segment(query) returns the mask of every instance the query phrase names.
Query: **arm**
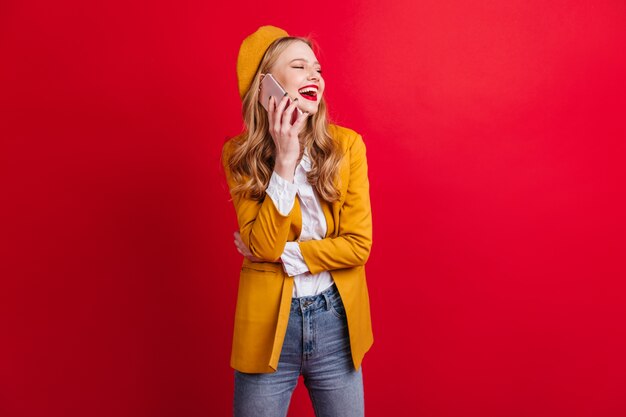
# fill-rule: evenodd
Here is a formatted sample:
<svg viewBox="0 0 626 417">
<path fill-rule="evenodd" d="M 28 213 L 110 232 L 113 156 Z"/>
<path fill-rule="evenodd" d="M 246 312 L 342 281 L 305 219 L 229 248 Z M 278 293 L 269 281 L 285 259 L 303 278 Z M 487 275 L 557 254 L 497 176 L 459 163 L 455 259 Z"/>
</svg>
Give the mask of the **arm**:
<svg viewBox="0 0 626 417">
<path fill-rule="evenodd" d="M 291 213 L 295 196 L 295 190 L 290 194 L 291 204 L 287 204 L 288 213 L 281 213 L 273 200 L 276 195 L 267 196 L 261 202 L 253 200 L 241 195 L 231 194 L 236 211 L 242 241 L 249 249 L 253 257 L 269 262 L 276 262 L 282 253 L 287 240 L 291 222 Z M 288 183 L 293 182 L 293 176 L 300 150 L 300 146 L 298 136 L 305 124 L 309 113 L 304 113 L 299 116 L 294 124 L 290 124 L 291 117 L 296 107 L 297 98 L 287 107 L 287 93 L 278 104 L 276 104 L 273 97 L 270 98 L 268 113 L 269 132 L 276 148 L 274 173 L 270 186 L 276 183 L 278 175 L 282 176 Z M 223 148 L 222 159 L 229 187 L 231 191 L 235 185 L 229 169 L 230 149 L 231 144 L 227 143 Z"/>
<path fill-rule="evenodd" d="M 365 145 L 360 135 L 358 135 L 344 157 L 349 159 L 350 171 L 346 197 L 340 209 L 338 222 L 339 226 L 339 232 L 337 237 L 299 242 L 299 247 L 305 262 L 310 272 L 315 274 L 325 270 L 331 270 L 364 265 L 369 256 L 372 242 L 372 226 L 367 162 Z"/>
<path fill-rule="evenodd" d="M 291 222 L 291 211 L 285 215 L 281 214 L 272 200 L 268 195 L 263 201 L 256 201 L 249 198 L 231 193 L 232 200 L 235 208 L 240 231 L 241 239 L 252 255 L 262 261 L 275 262 L 281 255 L 286 242 Z M 230 148 L 231 144 L 227 143 L 223 148 L 222 159 L 228 185 L 231 190 L 235 185 L 231 176 L 228 163 L 231 152 Z"/>
<path fill-rule="evenodd" d="M 289 242 L 283 243 L 282 261 L 289 275 L 295 275 L 309 271 L 314 274 L 326 270 L 346 268 L 365 264 L 369 255 L 372 240 L 371 225 L 371 211 L 369 197 L 369 184 L 367 174 L 367 165 L 365 145 L 358 135 L 349 151 L 350 174 L 346 198 L 340 210 L 339 236 L 332 238 L 302 242 Z"/>
</svg>

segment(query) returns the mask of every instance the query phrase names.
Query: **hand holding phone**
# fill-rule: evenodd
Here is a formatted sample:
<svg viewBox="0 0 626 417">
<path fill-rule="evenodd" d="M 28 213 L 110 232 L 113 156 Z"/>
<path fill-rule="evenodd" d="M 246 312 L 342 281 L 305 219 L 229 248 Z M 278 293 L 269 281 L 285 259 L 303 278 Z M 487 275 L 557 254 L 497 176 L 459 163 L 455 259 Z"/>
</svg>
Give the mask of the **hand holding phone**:
<svg viewBox="0 0 626 417">
<path fill-rule="evenodd" d="M 292 101 L 285 98 L 287 95 L 285 91 L 271 74 L 266 74 L 262 81 L 259 96 L 259 100 L 263 106 L 268 112 L 269 132 L 275 144 L 275 158 L 274 171 L 285 180 L 290 182 L 293 181 L 294 171 L 300 157 L 301 146 L 299 139 L 299 135 L 305 125 L 309 113 L 304 113 L 296 107 L 297 101 Z M 283 120 L 283 117 L 290 117 L 284 113 L 291 113 L 291 123 L 287 119 Z M 273 98 L 272 105 L 270 109 L 270 98 Z"/>
<path fill-rule="evenodd" d="M 261 88 L 259 96 L 259 101 L 266 110 L 269 111 L 269 101 L 270 97 L 274 97 L 274 101 L 278 104 L 282 100 L 286 93 L 286 92 L 271 74 L 266 74 L 261 82 Z M 297 119 L 302 113 L 300 109 L 296 107 L 296 111 L 293 112 L 291 124 L 294 124 Z M 291 103 L 291 99 L 289 99 L 285 107 L 286 109 Z"/>
</svg>

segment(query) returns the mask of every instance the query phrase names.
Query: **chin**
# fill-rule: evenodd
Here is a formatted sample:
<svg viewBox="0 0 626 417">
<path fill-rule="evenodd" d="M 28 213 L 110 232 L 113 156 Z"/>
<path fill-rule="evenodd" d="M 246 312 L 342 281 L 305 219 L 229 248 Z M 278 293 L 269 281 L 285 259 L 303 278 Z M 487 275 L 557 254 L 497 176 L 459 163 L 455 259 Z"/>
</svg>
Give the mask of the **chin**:
<svg viewBox="0 0 626 417">
<path fill-rule="evenodd" d="M 319 110 L 319 106 L 318 104 L 314 104 L 314 105 L 303 106 L 299 109 L 303 112 L 307 112 L 311 115 L 315 115 L 318 111 Z"/>
</svg>

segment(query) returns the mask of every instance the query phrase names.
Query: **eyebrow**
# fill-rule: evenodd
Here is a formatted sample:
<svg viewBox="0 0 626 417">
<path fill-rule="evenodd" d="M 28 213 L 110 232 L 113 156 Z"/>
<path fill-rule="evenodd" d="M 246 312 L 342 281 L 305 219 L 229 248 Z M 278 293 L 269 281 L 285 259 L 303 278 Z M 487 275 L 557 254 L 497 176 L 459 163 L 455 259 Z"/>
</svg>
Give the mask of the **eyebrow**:
<svg viewBox="0 0 626 417">
<path fill-rule="evenodd" d="M 290 61 L 290 63 L 293 63 L 295 61 L 304 61 L 308 63 L 309 61 L 307 59 L 301 58 L 297 58 Z M 316 61 L 312 64 L 320 65 L 318 61 Z"/>
</svg>

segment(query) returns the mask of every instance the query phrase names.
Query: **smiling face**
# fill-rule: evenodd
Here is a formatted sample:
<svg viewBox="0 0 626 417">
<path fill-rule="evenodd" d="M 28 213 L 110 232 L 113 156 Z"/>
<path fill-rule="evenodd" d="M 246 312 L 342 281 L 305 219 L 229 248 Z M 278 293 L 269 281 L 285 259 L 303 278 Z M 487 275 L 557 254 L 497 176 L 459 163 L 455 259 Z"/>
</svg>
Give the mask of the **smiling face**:
<svg viewBox="0 0 626 417">
<path fill-rule="evenodd" d="M 290 98 L 298 98 L 298 108 L 304 112 L 308 112 L 312 115 L 317 113 L 319 105 L 325 86 L 324 81 L 321 75 L 321 67 L 312 49 L 305 43 L 301 41 L 296 41 L 289 45 L 279 56 L 274 64 L 269 71 L 283 87 L 287 92 Z"/>
</svg>

